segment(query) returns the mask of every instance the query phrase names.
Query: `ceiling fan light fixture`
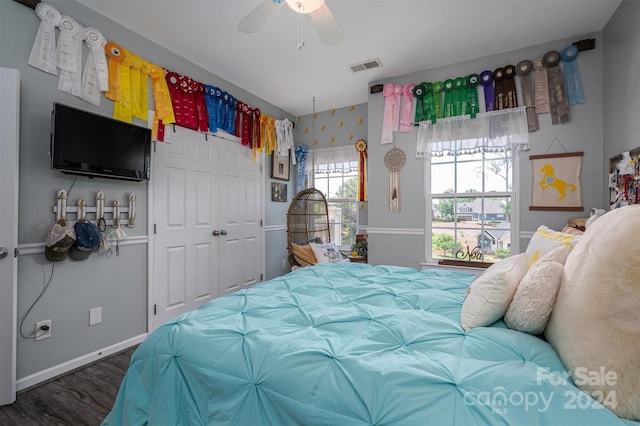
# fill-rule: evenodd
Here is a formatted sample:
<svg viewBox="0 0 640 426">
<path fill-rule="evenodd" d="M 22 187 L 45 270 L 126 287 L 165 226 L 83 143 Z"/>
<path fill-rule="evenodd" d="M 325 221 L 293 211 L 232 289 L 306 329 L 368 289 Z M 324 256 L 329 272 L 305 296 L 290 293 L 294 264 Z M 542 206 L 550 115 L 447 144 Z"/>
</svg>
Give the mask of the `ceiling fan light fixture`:
<svg viewBox="0 0 640 426">
<path fill-rule="evenodd" d="M 293 10 L 298 13 L 308 14 L 313 12 L 319 9 L 325 2 L 325 0 L 285 0 L 288 6 Z"/>
</svg>

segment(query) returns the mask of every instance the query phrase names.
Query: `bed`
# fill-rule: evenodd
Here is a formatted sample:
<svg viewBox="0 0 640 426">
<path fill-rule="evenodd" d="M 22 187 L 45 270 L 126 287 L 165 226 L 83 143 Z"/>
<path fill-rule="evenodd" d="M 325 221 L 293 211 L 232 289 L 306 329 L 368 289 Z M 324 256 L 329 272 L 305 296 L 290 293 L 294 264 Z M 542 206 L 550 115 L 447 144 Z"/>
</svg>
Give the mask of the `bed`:
<svg viewBox="0 0 640 426">
<path fill-rule="evenodd" d="M 194 425 L 217 424 L 248 425 L 403 425 L 491 425 L 496 424 L 639 425 L 619 417 L 574 386 L 555 350 L 542 338 L 510 329 L 501 321 L 465 332 L 459 323 L 464 296 L 475 274 L 435 269 L 423 270 L 391 266 L 374 266 L 358 263 L 323 263 L 294 271 L 240 292 L 216 299 L 158 328 L 136 349 L 113 408 L 102 425 Z"/>
</svg>

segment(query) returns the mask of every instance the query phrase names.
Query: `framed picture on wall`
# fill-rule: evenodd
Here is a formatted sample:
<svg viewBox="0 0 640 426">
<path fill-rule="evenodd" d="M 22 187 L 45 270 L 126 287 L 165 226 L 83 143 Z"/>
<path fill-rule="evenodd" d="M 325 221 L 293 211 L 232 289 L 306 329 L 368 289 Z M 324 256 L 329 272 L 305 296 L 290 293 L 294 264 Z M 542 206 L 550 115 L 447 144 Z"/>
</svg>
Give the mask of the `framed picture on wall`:
<svg viewBox="0 0 640 426">
<path fill-rule="evenodd" d="M 287 202 L 287 184 L 283 183 L 271 182 L 271 200 L 275 202 Z"/>
<path fill-rule="evenodd" d="M 534 155 L 529 157 L 532 162 L 532 198 L 529 210 L 568 211 L 583 211 L 580 180 L 583 152 L 573 152 L 556 154 Z"/>
<path fill-rule="evenodd" d="M 276 179 L 282 180 L 289 181 L 290 177 L 290 156 L 289 151 L 286 156 L 281 155 L 276 151 L 274 151 L 272 157 L 272 167 L 271 178 Z"/>
</svg>

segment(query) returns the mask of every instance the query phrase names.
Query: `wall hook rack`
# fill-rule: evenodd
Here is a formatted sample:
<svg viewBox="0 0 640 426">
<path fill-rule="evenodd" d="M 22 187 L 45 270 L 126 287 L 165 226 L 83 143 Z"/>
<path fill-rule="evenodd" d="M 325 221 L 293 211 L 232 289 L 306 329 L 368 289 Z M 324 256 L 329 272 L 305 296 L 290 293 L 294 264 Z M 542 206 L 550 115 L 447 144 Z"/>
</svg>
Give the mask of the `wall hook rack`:
<svg viewBox="0 0 640 426">
<path fill-rule="evenodd" d="M 118 227 L 125 220 L 129 228 L 135 227 L 136 201 L 136 196 L 134 192 L 128 194 L 128 206 L 121 206 L 120 200 L 114 200 L 111 207 L 105 207 L 105 195 L 103 191 L 99 191 L 96 195 L 96 202 L 95 206 L 88 206 L 86 200 L 82 199 L 78 200 L 75 206 L 68 206 L 67 199 L 67 193 L 63 188 L 57 192 L 57 204 L 52 208 L 56 216 L 56 221 L 67 221 L 71 220 L 72 223 L 79 220 L 89 220 L 97 223 L 103 220 L 105 224 L 109 226 Z M 75 215 L 75 220 L 68 219 L 68 215 Z M 94 216 L 92 221 L 87 215 Z M 121 219 L 121 215 L 126 216 Z"/>
</svg>

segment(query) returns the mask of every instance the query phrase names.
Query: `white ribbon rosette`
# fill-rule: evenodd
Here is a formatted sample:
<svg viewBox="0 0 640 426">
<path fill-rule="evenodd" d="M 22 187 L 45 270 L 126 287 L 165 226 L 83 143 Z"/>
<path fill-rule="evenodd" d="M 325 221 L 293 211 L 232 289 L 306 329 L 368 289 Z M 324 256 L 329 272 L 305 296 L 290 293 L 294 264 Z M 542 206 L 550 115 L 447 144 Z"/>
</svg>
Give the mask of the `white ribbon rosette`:
<svg viewBox="0 0 640 426">
<path fill-rule="evenodd" d="M 107 61 L 104 52 L 104 47 L 107 41 L 102 34 L 94 28 L 87 27 L 85 30 L 86 35 L 84 41 L 87 46 L 89 51 L 82 77 L 82 84 L 80 98 L 95 105 L 100 105 L 100 92 L 109 90 Z"/>
<path fill-rule="evenodd" d="M 35 7 L 35 13 L 41 20 L 28 61 L 29 65 L 52 74 L 57 75 L 56 47 L 56 26 L 60 25 L 62 16 L 57 9 L 45 3 L 38 3 Z"/>
</svg>

